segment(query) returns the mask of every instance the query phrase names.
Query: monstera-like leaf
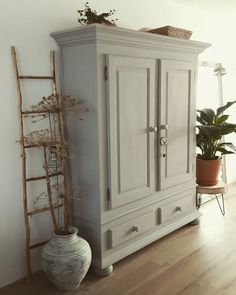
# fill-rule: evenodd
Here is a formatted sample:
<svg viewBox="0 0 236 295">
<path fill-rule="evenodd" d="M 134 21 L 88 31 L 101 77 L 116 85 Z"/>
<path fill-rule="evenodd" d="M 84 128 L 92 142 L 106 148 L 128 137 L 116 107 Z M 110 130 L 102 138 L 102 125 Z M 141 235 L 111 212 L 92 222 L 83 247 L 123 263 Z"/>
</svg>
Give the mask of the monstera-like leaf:
<svg viewBox="0 0 236 295">
<path fill-rule="evenodd" d="M 201 123 L 197 127 L 197 147 L 199 147 L 202 153 L 197 156 L 202 159 L 211 160 L 217 159 L 226 154 L 231 154 L 236 152 L 236 147 L 231 143 L 226 143 L 222 142 L 223 136 L 231 133 L 236 132 L 236 124 L 228 123 L 226 122 L 230 116 L 222 113 L 236 102 L 236 101 L 229 102 L 225 105 L 219 108 L 215 111 L 209 108 L 206 108 L 201 110 L 197 110 L 197 122 Z"/>
<path fill-rule="evenodd" d="M 200 123 L 204 125 L 209 124 L 213 124 L 215 116 L 215 112 L 211 109 L 209 108 L 205 108 L 207 109 L 199 110 L 197 111 L 201 114 L 197 117 L 197 119 Z"/>
<path fill-rule="evenodd" d="M 235 103 L 236 103 L 236 99 L 235 101 L 229 102 L 225 105 L 221 107 L 218 108 L 216 112 L 216 116 L 218 117 L 227 109 Z"/>
</svg>

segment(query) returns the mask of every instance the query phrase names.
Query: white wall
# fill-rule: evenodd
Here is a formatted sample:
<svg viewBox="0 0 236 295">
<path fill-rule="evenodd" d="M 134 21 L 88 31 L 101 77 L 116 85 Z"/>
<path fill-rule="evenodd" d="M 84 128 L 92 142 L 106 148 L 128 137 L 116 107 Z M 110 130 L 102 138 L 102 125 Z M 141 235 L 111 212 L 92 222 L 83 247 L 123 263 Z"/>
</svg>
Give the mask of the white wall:
<svg viewBox="0 0 236 295">
<path fill-rule="evenodd" d="M 25 276 L 24 237 L 24 231 L 21 184 L 21 167 L 19 146 L 14 142 L 18 137 L 17 102 L 15 83 L 10 52 L 10 46 L 15 45 L 20 55 L 19 64 L 22 72 L 28 74 L 48 74 L 48 55 L 50 50 L 58 47 L 49 35 L 51 31 L 77 26 L 77 9 L 82 8 L 82 2 L 77 0 L 0 0 L 0 34 L 1 38 L 0 47 L 0 86 L 1 91 L 0 106 L 0 133 L 1 137 L 0 154 L 1 171 L 0 178 L 0 287 Z M 130 0 L 107 0 L 91 1 L 91 5 L 99 11 L 114 8 L 118 10 L 119 26 L 135 29 L 143 27 L 157 27 L 169 24 L 193 30 L 194 32 L 192 39 L 213 43 L 213 47 L 205 52 L 201 59 L 208 59 L 236 65 L 234 57 L 236 50 L 236 43 L 232 43 L 232 36 L 225 33 L 227 28 L 236 26 L 234 21 L 225 15 L 221 14 L 221 23 L 218 22 L 217 15 L 213 15 L 166 0 L 148 0 L 144 1 Z M 23 89 L 29 104 L 42 95 L 49 93 L 49 89 L 45 82 L 25 82 Z M 42 239 L 51 234 L 51 227 L 47 229 L 48 220 L 45 215 L 35 223 L 40 225 L 40 231 L 35 226 L 33 241 Z M 34 258 L 34 270 L 39 269 L 38 252 Z"/>
</svg>

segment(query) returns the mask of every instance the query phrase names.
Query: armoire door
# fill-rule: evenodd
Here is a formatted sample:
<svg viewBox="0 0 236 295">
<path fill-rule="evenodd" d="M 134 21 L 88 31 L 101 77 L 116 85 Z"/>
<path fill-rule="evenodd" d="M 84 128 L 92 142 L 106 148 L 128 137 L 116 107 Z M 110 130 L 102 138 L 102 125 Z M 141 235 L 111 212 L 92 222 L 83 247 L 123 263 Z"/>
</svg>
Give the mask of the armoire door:
<svg viewBox="0 0 236 295">
<path fill-rule="evenodd" d="M 156 60 L 109 55 L 107 58 L 108 77 L 107 82 L 108 96 L 107 100 L 108 104 L 107 108 L 108 118 L 108 135 L 109 157 L 108 173 L 110 194 L 110 209 L 139 199 L 154 193 L 155 169 L 154 142 L 156 135 L 154 125 L 155 103 L 155 76 Z"/>
<path fill-rule="evenodd" d="M 166 60 L 161 60 L 160 63 L 160 137 L 160 150 L 160 174 L 159 172 L 160 189 L 164 189 L 192 180 L 194 180 L 195 176 L 194 170 L 195 152 L 196 147 L 195 142 L 195 133 L 196 115 L 195 115 L 194 78 L 193 64 L 190 62 L 185 62 Z"/>
</svg>

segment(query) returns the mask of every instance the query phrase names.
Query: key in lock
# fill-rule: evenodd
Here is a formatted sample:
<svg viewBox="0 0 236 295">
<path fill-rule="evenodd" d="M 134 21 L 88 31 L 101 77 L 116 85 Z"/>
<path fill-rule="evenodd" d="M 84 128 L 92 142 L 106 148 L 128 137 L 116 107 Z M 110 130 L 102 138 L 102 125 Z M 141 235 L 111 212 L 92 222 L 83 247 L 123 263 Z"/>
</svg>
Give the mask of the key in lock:
<svg viewBox="0 0 236 295">
<path fill-rule="evenodd" d="M 168 144 L 168 138 L 167 137 L 164 137 L 160 138 L 160 143 L 163 147 L 164 146 Z"/>
</svg>

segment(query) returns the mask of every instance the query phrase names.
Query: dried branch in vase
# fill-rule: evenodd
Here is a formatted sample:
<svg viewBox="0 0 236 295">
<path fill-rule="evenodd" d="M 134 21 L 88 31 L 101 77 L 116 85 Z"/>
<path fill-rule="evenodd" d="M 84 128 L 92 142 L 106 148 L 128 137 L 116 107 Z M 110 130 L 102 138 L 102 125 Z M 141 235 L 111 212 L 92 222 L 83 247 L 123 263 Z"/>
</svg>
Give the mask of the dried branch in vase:
<svg viewBox="0 0 236 295">
<path fill-rule="evenodd" d="M 49 150 L 52 154 L 53 152 L 55 156 L 59 159 L 61 154 L 62 156 L 63 154 L 63 157 L 70 159 L 74 156 L 70 155 L 69 157 L 69 154 L 68 154 L 66 149 L 62 155 L 62 153 L 59 147 L 51 145 L 49 146 L 48 147 Z M 65 146 L 67 146 L 67 142 L 64 142 Z"/>
<path fill-rule="evenodd" d="M 65 195 L 63 184 L 61 182 L 57 182 L 59 183 L 56 183 L 51 186 L 52 192 L 53 193 L 58 195 L 58 199 L 63 199 Z"/>
<path fill-rule="evenodd" d="M 52 203 L 48 203 L 48 196 L 47 192 L 41 192 L 38 196 L 34 197 L 33 206 L 34 204 L 35 209 L 38 209 L 42 207 L 42 205 L 46 206 L 53 205 L 57 205 L 59 201 L 63 199 L 64 197 L 64 190 L 63 185 L 60 181 L 59 183 L 55 183 L 51 185 L 52 201 Z"/>
<path fill-rule="evenodd" d="M 71 192 L 71 197 L 69 198 L 74 199 L 83 199 L 85 194 L 84 195 L 84 191 L 81 188 L 81 187 L 76 184 L 72 183 L 70 184 Z"/>
<path fill-rule="evenodd" d="M 39 209 L 36 207 L 38 203 L 39 204 L 43 203 L 48 202 L 48 196 L 46 192 L 43 192 L 38 195 L 38 196 L 34 198 L 33 204 L 35 205 L 35 209 Z"/>
<path fill-rule="evenodd" d="M 54 194 L 53 198 L 52 203 L 48 203 L 48 194 L 45 192 L 40 193 L 36 198 L 35 196 L 35 198 L 33 202 L 33 203 L 35 207 L 35 209 L 38 209 L 42 207 L 42 205 L 47 206 L 51 205 L 55 205 L 58 204 L 59 198 L 57 198 Z"/>
</svg>

